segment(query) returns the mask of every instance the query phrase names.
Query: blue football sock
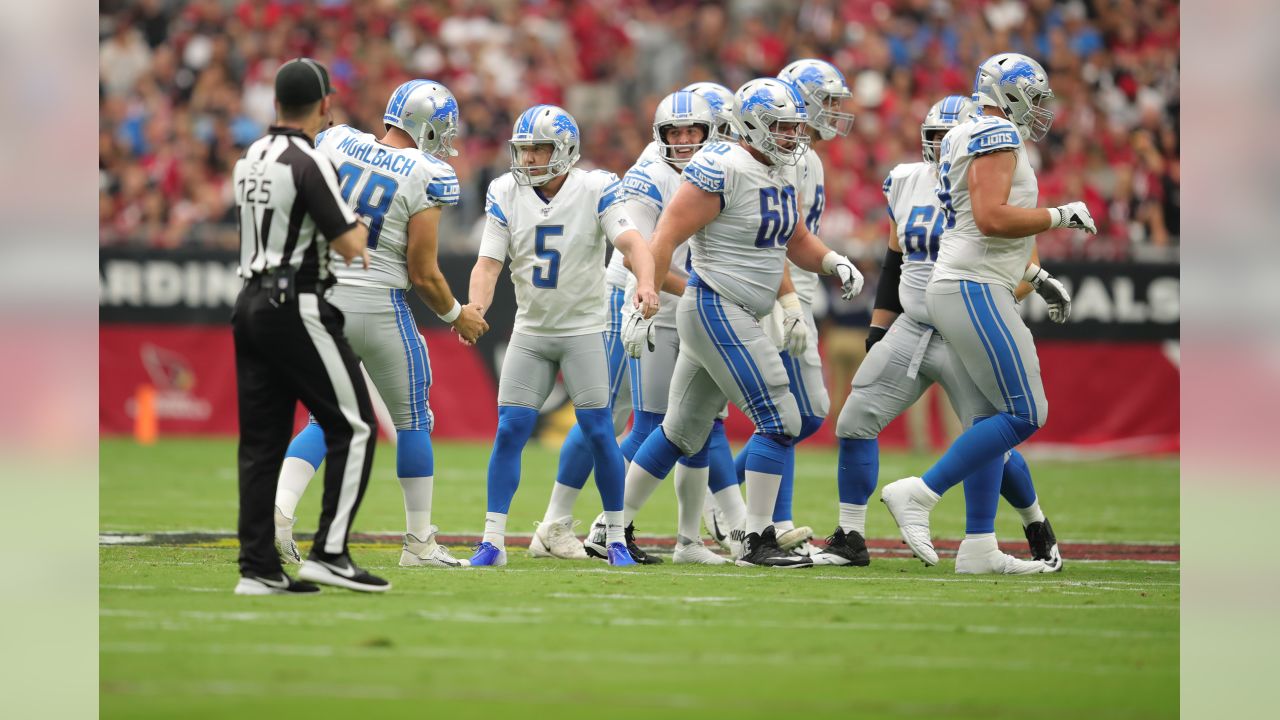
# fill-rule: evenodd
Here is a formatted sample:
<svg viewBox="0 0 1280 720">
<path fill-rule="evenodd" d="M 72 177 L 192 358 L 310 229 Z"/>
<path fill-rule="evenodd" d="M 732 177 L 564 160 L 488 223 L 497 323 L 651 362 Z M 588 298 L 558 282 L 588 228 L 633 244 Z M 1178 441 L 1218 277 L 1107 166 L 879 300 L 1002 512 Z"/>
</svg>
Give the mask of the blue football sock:
<svg viewBox="0 0 1280 720">
<path fill-rule="evenodd" d="M 681 450 L 673 443 L 668 440 L 660 425 L 648 437 L 636 453 L 632 462 L 638 465 L 655 478 L 665 478 L 671 471 L 682 454 Z"/>
<path fill-rule="evenodd" d="M 733 458 L 734 462 L 733 465 L 737 484 L 742 485 L 745 481 L 745 476 L 747 461 L 747 448 L 745 447 Z"/>
<path fill-rule="evenodd" d="M 866 505 L 874 491 L 878 481 L 879 459 L 878 438 L 864 439 L 841 438 L 839 442 L 839 449 L 837 479 L 839 502 L 847 504 Z"/>
<path fill-rule="evenodd" d="M 708 440 L 709 480 L 709 488 L 713 494 L 740 482 L 734 466 L 735 460 L 732 454 L 722 420 L 716 420 L 714 424 Z"/>
<path fill-rule="evenodd" d="M 768 436 L 757 433 L 752 435 L 743 452 L 746 456 L 746 470 L 761 473 L 781 476 L 784 471 L 788 455 L 794 455 L 794 439 L 786 436 Z"/>
<path fill-rule="evenodd" d="M 1004 461 L 1002 456 L 998 456 L 980 465 L 977 470 L 964 480 L 964 492 L 966 504 L 966 534 L 993 533 Z"/>
<path fill-rule="evenodd" d="M 1010 451 L 1009 456 L 1003 466 L 1000 494 L 1015 508 L 1019 509 L 1028 508 L 1036 502 L 1037 496 L 1026 459 L 1015 449 Z"/>
<path fill-rule="evenodd" d="M 1030 437 L 1039 428 L 1032 423 L 1007 413 L 1000 414 L 976 420 L 974 425 L 958 437 L 939 460 L 923 474 L 923 480 L 930 489 L 940 495 L 961 482 L 978 469 L 994 459 L 1002 460 L 1005 453 Z"/>
<path fill-rule="evenodd" d="M 772 519 L 775 523 L 793 520 L 792 500 L 794 491 L 795 469 L 795 451 L 788 454 L 787 464 L 784 468 Z M 810 415 L 802 415 L 802 424 L 800 433 L 795 440 L 796 445 L 816 433 L 823 423 L 824 418 Z"/>
<path fill-rule="evenodd" d="M 593 459 L 591 447 L 580 425 L 576 423 L 568 433 L 560 450 L 556 482 L 579 490 L 583 488 L 593 469 Z"/>
<path fill-rule="evenodd" d="M 520 480 L 521 455 L 524 447 L 534 430 L 539 412 L 533 408 L 517 406 L 500 406 L 498 427 L 488 468 L 487 491 L 487 512 L 507 514 Z"/>
<path fill-rule="evenodd" d="M 309 422 L 304 428 L 292 441 L 287 450 L 286 457 L 295 457 L 303 460 L 314 468 L 318 468 L 325 458 L 327 451 L 327 446 L 323 430 L 315 422 Z"/>
<path fill-rule="evenodd" d="M 614 434 L 611 407 L 602 408 L 580 408 L 575 410 L 576 417 L 589 444 L 596 470 L 596 482 L 602 501 L 603 509 L 607 512 L 622 512 L 623 506 L 625 475 L 625 465 Z"/>
<path fill-rule="evenodd" d="M 635 411 L 633 415 L 633 424 L 631 430 L 621 443 L 620 448 L 625 458 L 629 461 L 633 460 L 636 453 L 645 440 L 661 423 L 665 416 L 664 414 L 641 411 Z"/>
<path fill-rule="evenodd" d="M 399 430 L 397 434 L 396 456 L 397 460 L 397 476 L 401 478 L 424 478 L 434 476 L 434 462 L 433 447 L 429 430 Z"/>
</svg>

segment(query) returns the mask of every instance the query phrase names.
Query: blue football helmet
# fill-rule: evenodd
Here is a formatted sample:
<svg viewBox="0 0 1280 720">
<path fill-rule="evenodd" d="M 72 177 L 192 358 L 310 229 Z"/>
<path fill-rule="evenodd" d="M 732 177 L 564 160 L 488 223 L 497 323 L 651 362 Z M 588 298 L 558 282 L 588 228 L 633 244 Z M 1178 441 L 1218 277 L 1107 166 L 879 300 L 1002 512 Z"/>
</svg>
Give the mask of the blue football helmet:
<svg viewBox="0 0 1280 720">
<path fill-rule="evenodd" d="M 731 140 L 734 136 L 733 122 L 734 94 L 730 89 L 717 83 L 704 81 L 692 83 L 681 90 L 691 92 L 706 100 L 712 109 L 716 122 L 708 141 L 719 140 Z"/>
<path fill-rule="evenodd" d="M 660 102 L 655 112 L 653 127 L 654 140 L 661 150 L 663 159 L 681 169 L 688 163 L 688 159 L 680 160 L 675 156 L 674 151 L 681 148 L 692 148 L 694 153 L 710 140 L 713 127 L 717 122 L 710 104 L 702 97 L 689 91 L 678 91 L 669 95 Z M 686 127 L 692 125 L 702 125 L 704 130 L 704 142 L 688 145 L 674 145 L 666 142 L 663 130 L 672 127 Z"/>
<path fill-rule="evenodd" d="M 517 119 L 509 145 L 511 160 L 510 170 L 519 186 L 541 186 L 553 179 L 568 172 L 580 157 L 580 133 L 577 123 L 567 111 L 555 105 L 538 105 L 528 109 Z M 554 147 L 548 164 L 531 166 L 521 164 L 518 147 L 533 144 L 549 144 Z M 532 171 L 544 171 L 538 175 Z"/>
<path fill-rule="evenodd" d="M 459 110 L 457 100 L 445 86 L 435 81 L 418 79 L 407 82 L 398 87 L 389 100 L 384 116 L 384 126 L 400 128 L 411 136 L 419 149 L 428 154 L 443 158 L 457 156 L 458 152 L 451 146 L 459 131 Z"/>
<path fill-rule="evenodd" d="M 953 95 L 940 100 L 931 107 L 921 125 L 922 156 L 925 162 L 936 165 L 943 135 L 952 128 L 980 114 L 980 109 L 970 97 L 961 95 Z M 933 133 L 941 133 L 934 139 L 929 136 Z"/>
<path fill-rule="evenodd" d="M 735 94 L 734 111 L 735 123 L 744 140 L 752 147 L 775 163 L 786 165 L 795 165 L 808 149 L 809 138 L 804 129 L 810 120 L 805 104 L 794 85 L 776 78 L 760 78 L 746 82 Z"/>
<path fill-rule="evenodd" d="M 981 64 L 975 76 L 973 92 L 973 100 L 983 106 L 998 107 L 1017 128 L 1024 139 L 1039 141 L 1046 136 L 1051 126 L 1055 114 L 1045 106 L 1053 99 L 1054 94 L 1049 85 L 1047 75 L 1042 66 L 1030 57 L 1016 53 L 1002 53 L 991 57 Z"/>
<path fill-rule="evenodd" d="M 810 116 L 809 125 L 815 129 L 823 140 L 829 140 L 836 136 L 847 136 L 853 127 L 854 115 L 841 109 L 844 101 L 853 96 L 843 74 L 831 63 L 817 59 L 804 59 L 789 63 L 777 76 L 795 85 L 805 103 Z"/>
</svg>

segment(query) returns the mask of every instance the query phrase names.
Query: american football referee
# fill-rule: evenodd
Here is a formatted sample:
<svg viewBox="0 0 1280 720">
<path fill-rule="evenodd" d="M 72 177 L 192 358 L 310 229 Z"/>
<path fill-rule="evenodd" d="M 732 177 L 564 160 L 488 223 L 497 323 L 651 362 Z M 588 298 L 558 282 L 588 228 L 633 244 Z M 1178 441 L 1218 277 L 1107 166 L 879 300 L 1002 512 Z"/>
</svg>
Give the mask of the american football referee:
<svg viewBox="0 0 1280 720">
<path fill-rule="evenodd" d="M 305 594 L 319 592 L 318 583 L 369 592 L 387 591 L 391 584 L 358 568 L 348 555 L 347 538 L 367 485 L 377 436 L 376 420 L 357 360 L 343 333 L 343 315 L 322 296 L 334 280 L 329 265 L 332 250 L 348 264 L 358 259 L 368 266 L 367 229 L 342 200 L 334 165 L 314 149 L 314 136 L 330 124 L 332 88 L 326 68 L 314 60 L 299 57 L 280 67 L 275 79 L 277 123 L 235 163 L 233 182 L 240 233 L 240 274 L 246 279 L 232 315 L 239 399 L 239 580 L 234 593 L 244 595 Z M 291 437 L 296 403 L 300 399 L 324 430 L 328 451 L 321 513 L 312 550 L 296 581 L 284 573 L 275 549 L 273 517 L 276 480 Z"/>
</svg>

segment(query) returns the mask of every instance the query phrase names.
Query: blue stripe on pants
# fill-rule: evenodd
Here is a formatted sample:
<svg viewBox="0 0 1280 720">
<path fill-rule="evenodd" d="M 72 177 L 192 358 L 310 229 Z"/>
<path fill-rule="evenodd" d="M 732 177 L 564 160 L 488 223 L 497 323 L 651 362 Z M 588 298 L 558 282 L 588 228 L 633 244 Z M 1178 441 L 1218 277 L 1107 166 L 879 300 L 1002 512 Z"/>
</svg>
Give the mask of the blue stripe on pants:
<svg viewBox="0 0 1280 720">
<path fill-rule="evenodd" d="M 1038 425 L 1037 411 L 1035 401 L 1022 358 L 1010 330 L 997 311 L 989 286 L 981 286 L 985 301 L 1000 337 L 1004 340 L 1012 354 L 1015 362 L 1022 393 L 1030 413 L 1029 417 L 1032 423 Z"/>
<path fill-rule="evenodd" d="M 704 328 L 729 370 L 745 400 L 758 432 L 783 434 L 781 418 L 772 405 L 768 388 L 745 347 L 734 333 L 715 293 L 704 288 L 699 288 L 697 300 L 700 318 Z"/>
<path fill-rule="evenodd" d="M 970 281 L 960 281 L 961 293 L 971 321 L 983 346 L 995 375 L 998 386 L 1005 403 L 1005 411 L 1011 414 L 1018 415 L 1018 411 L 1008 389 L 1002 368 L 997 349 L 992 342 L 982 316 L 985 312 L 985 302 L 983 302 L 978 284 Z"/>
<path fill-rule="evenodd" d="M 404 297 L 403 291 L 393 291 L 393 301 L 410 371 L 410 381 L 409 396 L 412 426 L 409 430 L 433 430 L 433 424 L 429 406 L 428 394 L 431 381 L 430 366 L 425 347 Z"/>
</svg>

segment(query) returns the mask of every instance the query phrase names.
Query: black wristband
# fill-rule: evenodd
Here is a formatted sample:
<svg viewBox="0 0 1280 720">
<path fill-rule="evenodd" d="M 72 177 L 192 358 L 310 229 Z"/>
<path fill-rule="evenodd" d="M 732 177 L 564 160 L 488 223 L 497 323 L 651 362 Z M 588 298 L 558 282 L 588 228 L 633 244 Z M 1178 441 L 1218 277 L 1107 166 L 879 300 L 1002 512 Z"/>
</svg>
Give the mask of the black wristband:
<svg viewBox="0 0 1280 720">
<path fill-rule="evenodd" d="M 891 311 L 897 314 L 902 314 L 903 310 L 899 296 L 899 284 L 903 259 L 902 253 L 887 249 L 882 271 L 877 289 L 874 308 Z"/>
<path fill-rule="evenodd" d="M 884 338 L 888 329 L 876 326 L 870 326 L 868 336 L 865 345 L 865 350 L 869 353 L 874 345 L 879 341 Z"/>
</svg>

